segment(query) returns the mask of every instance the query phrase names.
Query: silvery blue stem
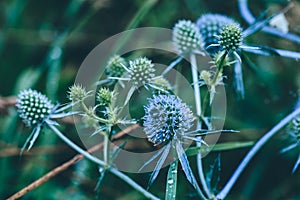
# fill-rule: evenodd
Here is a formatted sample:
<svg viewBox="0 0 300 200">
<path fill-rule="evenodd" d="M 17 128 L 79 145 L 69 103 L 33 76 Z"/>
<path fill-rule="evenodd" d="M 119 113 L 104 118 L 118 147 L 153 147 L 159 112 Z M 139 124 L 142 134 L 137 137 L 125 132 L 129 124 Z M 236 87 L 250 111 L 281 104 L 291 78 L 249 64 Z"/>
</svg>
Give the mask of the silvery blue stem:
<svg viewBox="0 0 300 200">
<path fill-rule="evenodd" d="M 193 82 L 194 92 L 196 107 L 196 113 L 198 117 L 200 117 L 202 113 L 201 106 L 201 98 L 199 84 L 198 74 L 196 58 L 195 54 L 191 53 L 190 56 L 191 67 Z M 199 177 L 203 188 L 205 193 L 209 198 L 211 195 L 206 182 L 203 170 L 202 161 L 202 157 L 200 152 L 198 155 L 197 153 L 197 165 Z M 197 130 L 201 128 L 201 124 L 199 120 L 197 120 Z M 201 146 L 201 142 L 199 141 L 197 142 L 196 143 L 197 147 Z M 201 137 L 199 137 L 199 140 L 201 140 Z"/>
<path fill-rule="evenodd" d="M 290 33 L 284 33 L 278 29 L 269 26 L 265 26 L 262 30 L 263 31 L 270 34 L 280 37 L 281 37 L 294 42 L 298 44 L 300 44 L 300 37 L 294 34 Z M 247 23 L 251 24 L 255 22 L 255 18 L 250 11 L 248 5 L 248 0 L 239 0 L 238 3 L 239 10 L 242 16 L 247 22 Z"/>
<path fill-rule="evenodd" d="M 270 51 L 265 50 L 267 49 L 248 49 L 246 48 L 242 50 L 244 51 L 256 54 L 267 56 L 280 56 L 288 58 L 297 59 L 295 60 L 300 60 L 300 52 L 290 51 L 289 50 L 277 49 L 268 47 L 268 48 Z"/>
<path fill-rule="evenodd" d="M 293 112 L 283 119 L 268 132 L 260 139 L 258 141 L 252 148 L 244 158 L 229 180 L 225 186 L 221 191 L 216 197 L 218 199 L 224 199 L 230 191 L 237 180 L 243 171 L 250 162 L 252 159 L 268 140 L 272 138 L 277 132 L 287 124 L 295 117 L 300 114 L 300 108 L 295 109 Z"/>
<path fill-rule="evenodd" d="M 67 144 L 76 151 L 81 154 L 88 159 L 97 164 L 105 167 L 109 167 L 106 169 L 121 179 L 126 182 L 135 189 L 141 193 L 146 197 L 153 200 L 158 200 L 160 199 L 150 193 L 135 182 L 126 175 L 121 172 L 118 170 L 107 166 L 106 163 L 90 154 L 86 151 L 81 148 L 74 143 L 61 133 L 55 126 L 51 124 L 47 124 L 50 129 Z"/>
</svg>

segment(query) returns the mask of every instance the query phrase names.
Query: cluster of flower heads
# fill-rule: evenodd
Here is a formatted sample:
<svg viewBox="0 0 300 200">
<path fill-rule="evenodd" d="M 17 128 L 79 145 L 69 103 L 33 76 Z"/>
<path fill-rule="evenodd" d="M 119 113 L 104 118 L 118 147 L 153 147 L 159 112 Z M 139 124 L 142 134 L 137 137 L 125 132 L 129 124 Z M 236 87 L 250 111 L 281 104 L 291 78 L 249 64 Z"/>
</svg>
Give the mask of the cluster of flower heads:
<svg viewBox="0 0 300 200">
<path fill-rule="evenodd" d="M 194 118 L 192 112 L 188 106 L 181 99 L 176 96 L 172 95 L 156 95 L 151 98 L 150 97 L 148 105 L 145 107 L 144 126 L 144 130 L 148 138 L 148 140 L 156 145 L 164 143 L 172 140 L 174 136 L 178 137 L 182 135 L 192 127 Z"/>
<path fill-rule="evenodd" d="M 44 121 L 53 111 L 54 106 L 48 98 L 44 95 L 34 90 L 28 89 L 29 90 L 24 90 L 19 93 L 17 100 L 17 106 L 18 112 L 20 117 L 27 126 L 33 126 Z"/>
</svg>

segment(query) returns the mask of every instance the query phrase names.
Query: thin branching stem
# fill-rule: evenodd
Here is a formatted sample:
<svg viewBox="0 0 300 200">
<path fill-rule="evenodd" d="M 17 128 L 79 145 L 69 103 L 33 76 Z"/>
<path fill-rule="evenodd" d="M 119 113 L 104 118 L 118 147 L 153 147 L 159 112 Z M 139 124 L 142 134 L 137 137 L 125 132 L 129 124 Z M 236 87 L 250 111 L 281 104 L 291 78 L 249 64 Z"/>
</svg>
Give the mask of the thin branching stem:
<svg viewBox="0 0 300 200">
<path fill-rule="evenodd" d="M 268 141 L 280 130 L 286 125 L 295 117 L 300 114 L 300 107 L 294 111 L 283 119 L 268 132 L 257 142 L 244 158 L 229 180 L 225 186 L 217 196 L 216 195 L 217 199 L 224 199 L 228 194 L 239 177 L 243 171 L 250 162 L 252 159 L 256 154 L 264 145 Z"/>
<path fill-rule="evenodd" d="M 200 92 L 198 74 L 196 58 L 195 54 L 191 53 L 190 56 L 191 67 L 192 75 L 193 80 L 194 92 L 196 107 L 196 112 L 197 116 L 201 116 L 202 112 L 201 107 L 201 96 Z M 205 194 L 209 197 L 211 196 L 211 194 L 209 190 L 206 182 L 204 173 L 203 169 L 202 156 L 200 152 L 198 155 L 197 153 L 197 165 L 198 173 L 200 180 L 202 186 Z M 201 129 L 201 124 L 199 120 L 197 120 L 197 130 L 200 129 Z M 197 147 L 199 147 L 201 146 L 201 142 L 199 141 L 200 142 L 196 142 Z M 199 140 L 201 140 L 201 137 L 199 137 Z"/>
<path fill-rule="evenodd" d="M 50 124 L 48 124 L 49 128 L 59 137 L 71 147 L 79 153 L 83 155 L 88 159 L 95 163 L 104 167 L 107 167 L 106 163 L 99 159 L 93 156 L 86 151 L 81 148 L 71 141 L 58 130 L 54 125 Z M 141 193 L 146 197 L 150 199 L 157 200 L 159 200 L 159 198 L 158 198 L 149 192 L 139 185 L 129 177 L 118 170 L 113 168 L 108 168 L 106 169 L 127 183 L 135 189 Z"/>
<path fill-rule="evenodd" d="M 262 31 L 288 40 L 292 41 L 298 44 L 300 44 L 300 37 L 297 35 L 290 33 L 285 33 L 278 29 L 273 27 L 268 26 L 264 26 L 262 29 Z M 251 24 L 255 22 L 255 17 L 254 17 L 249 9 L 248 4 L 248 0 L 239 0 L 238 3 L 238 5 L 240 13 L 247 23 Z"/>
</svg>

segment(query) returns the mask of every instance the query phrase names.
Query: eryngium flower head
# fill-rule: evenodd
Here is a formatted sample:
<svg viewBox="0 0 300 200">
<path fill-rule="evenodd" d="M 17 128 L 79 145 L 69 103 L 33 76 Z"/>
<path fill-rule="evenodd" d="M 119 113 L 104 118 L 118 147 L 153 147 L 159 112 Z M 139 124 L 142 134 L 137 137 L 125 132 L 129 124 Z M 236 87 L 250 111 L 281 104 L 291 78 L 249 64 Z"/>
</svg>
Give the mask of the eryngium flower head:
<svg viewBox="0 0 300 200">
<path fill-rule="evenodd" d="M 173 29 L 173 41 L 175 44 L 180 53 L 187 53 L 195 51 L 202 49 L 202 38 L 196 25 L 189 20 L 179 20 L 175 25 Z"/>
<path fill-rule="evenodd" d="M 79 85 L 75 85 L 77 84 L 74 85 L 69 88 L 69 92 L 67 93 L 69 93 L 68 98 L 73 102 L 77 102 L 81 101 L 85 98 L 87 97 L 88 93 L 83 86 Z"/>
<path fill-rule="evenodd" d="M 221 34 L 218 36 L 219 41 L 218 41 L 221 46 L 222 49 L 228 51 L 236 51 L 242 43 L 242 31 L 239 25 L 234 23 L 233 24 L 229 24 L 223 27 Z"/>
<path fill-rule="evenodd" d="M 218 39 L 214 36 L 219 35 L 220 35 L 222 30 L 224 26 L 229 24 L 236 23 L 234 20 L 224 15 L 218 14 L 203 14 L 197 21 L 197 26 L 203 39 L 204 45 L 205 48 L 212 44 L 214 44 L 218 43 Z M 211 53 L 212 49 L 208 49 L 209 53 Z M 219 50 L 214 50 L 214 54 L 215 53 Z"/>
<path fill-rule="evenodd" d="M 121 77 L 123 76 L 125 72 L 125 68 L 122 66 L 127 66 L 127 64 L 126 60 L 122 57 L 118 55 L 113 55 L 109 60 L 105 69 L 105 72 L 107 76 L 112 77 Z"/>
<path fill-rule="evenodd" d="M 109 89 L 105 88 L 101 88 L 98 92 L 97 94 L 97 98 L 98 102 L 102 105 L 107 105 L 111 104 L 112 99 L 112 95 L 113 96 L 111 91 Z"/>
<path fill-rule="evenodd" d="M 148 140 L 156 145 L 164 143 L 172 140 L 175 135 L 182 135 L 192 127 L 193 123 L 193 114 L 189 107 L 179 98 L 173 95 L 159 95 L 157 96 L 153 96 L 153 98 L 148 99 L 149 103 L 145 108 L 144 124 L 144 130 L 148 138 Z"/>
<path fill-rule="evenodd" d="M 50 114 L 51 113 L 54 106 L 48 98 L 44 95 L 39 92 L 38 92 L 34 90 L 28 89 L 20 92 L 17 98 L 17 104 L 16 104 L 18 111 L 20 117 L 24 123 L 28 126 L 33 126 L 44 121 Z"/>
<path fill-rule="evenodd" d="M 129 62 L 130 66 L 129 71 L 129 75 L 130 81 L 131 81 L 136 85 L 144 85 L 151 82 L 154 76 L 155 76 L 154 71 L 155 73 L 154 64 L 152 64 L 152 61 L 145 57 L 141 57 Z"/>
</svg>

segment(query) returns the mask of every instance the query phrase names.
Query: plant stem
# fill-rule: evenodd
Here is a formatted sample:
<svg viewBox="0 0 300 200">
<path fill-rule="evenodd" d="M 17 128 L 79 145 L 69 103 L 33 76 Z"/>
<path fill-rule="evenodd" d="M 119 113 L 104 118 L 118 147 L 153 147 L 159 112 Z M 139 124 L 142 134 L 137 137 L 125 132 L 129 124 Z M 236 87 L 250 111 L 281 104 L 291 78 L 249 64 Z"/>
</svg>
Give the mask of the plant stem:
<svg viewBox="0 0 300 200">
<path fill-rule="evenodd" d="M 110 164 L 110 146 L 109 135 L 107 134 L 105 135 L 104 136 L 104 161 L 108 167 Z"/>
<path fill-rule="evenodd" d="M 284 33 L 278 29 L 274 27 L 266 26 L 265 25 L 262 29 L 262 31 L 288 40 L 292 41 L 298 44 L 300 44 L 300 38 L 298 35 L 291 33 Z M 248 0 L 239 0 L 238 2 L 238 6 L 241 16 L 245 19 L 248 24 L 252 24 L 255 23 L 255 17 L 254 17 L 249 9 L 248 4 Z"/>
<path fill-rule="evenodd" d="M 95 163 L 100 165 L 106 168 L 107 167 L 106 163 L 93 156 L 78 146 L 61 133 L 55 126 L 51 124 L 47 124 L 50 129 L 59 137 L 72 148 L 87 158 Z M 150 193 L 135 182 L 126 175 L 116 169 L 112 168 L 107 168 L 107 170 L 121 179 L 126 182 L 135 189 L 141 193 L 146 197 L 150 199 L 157 200 L 159 200 L 160 199 Z"/>
<path fill-rule="evenodd" d="M 201 106 L 201 100 L 199 84 L 198 75 L 197 65 L 196 58 L 195 54 L 191 53 L 190 56 L 191 67 L 193 82 L 194 92 L 196 107 L 196 115 L 200 117 L 202 113 Z M 211 197 L 211 195 L 206 182 L 203 170 L 202 161 L 202 156 L 200 152 L 198 155 L 197 153 L 197 167 L 200 180 L 202 186 L 204 190 L 204 193 L 209 197 Z M 201 124 L 199 120 L 197 120 L 197 130 L 200 129 L 201 129 Z M 200 142 L 196 142 L 196 146 L 199 147 L 201 146 L 201 142 L 199 141 Z M 199 140 L 202 140 L 201 136 L 200 138 L 199 136 Z M 197 188 L 197 189 L 201 190 L 198 188 Z"/>
<path fill-rule="evenodd" d="M 287 124 L 295 117 L 300 114 L 300 108 L 297 108 L 297 109 L 283 119 L 268 132 L 259 140 L 258 141 L 248 153 L 242 161 L 236 170 L 220 193 L 215 197 L 218 199 L 224 199 L 230 191 L 233 186 L 245 168 L 249 163 L 251 160 L 255 155 L 270 138 L 274 136 L 277 132 Z"/>
<path fill-rule="evenodd" d="M 225 60 L 228 54 L 229 53 L 225 52 L 220 59 L 221 59 L 221 60 L 218 66 L 217 65 L 217 70 L 212 80 L 212 85 L 216 85 L 217 83 L 218 78 L 220 73 L 223 71 L 224 63 Z M 210 92 L 207 92 L 204 98 L 202 110 L 201 116 L 200 117 L 204 118 L 205 113 L 208 105 L 209 104 L 209 100 Z"/>
<path fill-rule="evenodd" d="M 81 101 L 81 105 L 85 113 L 96 120 L 97 120 L 102 123 L 109 123 L 110 121 L 99 117 L 97 116 L 93 113 L 91 113 L 91 112 L 87 107 L 83 101 Z"/>
</svg>

